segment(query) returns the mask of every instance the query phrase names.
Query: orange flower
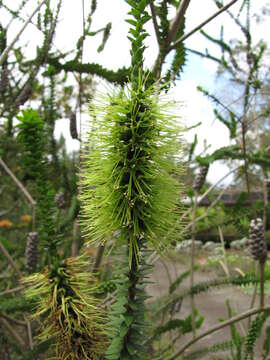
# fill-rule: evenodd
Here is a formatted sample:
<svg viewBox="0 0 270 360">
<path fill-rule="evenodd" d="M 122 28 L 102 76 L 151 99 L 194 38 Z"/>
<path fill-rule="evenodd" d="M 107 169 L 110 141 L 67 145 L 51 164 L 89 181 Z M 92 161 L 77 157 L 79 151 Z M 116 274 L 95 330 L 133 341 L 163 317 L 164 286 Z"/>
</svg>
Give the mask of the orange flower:
<svg viewBox="0 0 270 360">
<path fill-rule="evenodd" d="M 0 220 L 0 228 L 8 228 L 12 227 L 12 222 L 8 219 L 2 219 L 4 220 Z"/>
<path fill-rule="evenodd" d="M 27 214 L 21 216 L 21 221 L 25 223 L 29 223 L 31 220 L 31 216 Z"/>
</svg>

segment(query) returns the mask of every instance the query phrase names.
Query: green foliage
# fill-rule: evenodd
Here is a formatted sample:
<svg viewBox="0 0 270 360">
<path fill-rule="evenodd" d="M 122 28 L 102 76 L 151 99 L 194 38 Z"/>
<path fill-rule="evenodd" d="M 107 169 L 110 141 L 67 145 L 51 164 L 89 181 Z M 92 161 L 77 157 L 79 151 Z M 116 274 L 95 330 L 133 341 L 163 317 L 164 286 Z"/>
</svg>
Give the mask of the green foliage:
<svg viewBox="0 0 270 360">
<path fill-rule="evenodd" d="M 96 0 L 92 0 L 91 5 L 91 15 L 96 11 L 97 5 L 97 1 Z"/>
<path fill-rule="evenodd" d="M 157 311 L 158 313 L 167 311 L 175 307 L 175 306 L 183 301 L 183 299 L 191 295 L 191 294 L 196 295 L 202 294 L 202 293 L 213 290 L 215 288 L 222 287 L 230 285 L 239 286 L 246 286 L 244 285 L 259 283 L 259 278 L 251 274 L 247 274 L 244 276 L 239 276 L 241 275 L 219 278 L 199 283 L 195 285 L 190 289 L 187 289 L 179 293 L 174 294 L 173 296 L 165 297 L 163 302 Z M 270 274 L 265 273 L 265 280 L 270 279 Z"/>
<path fill-rule="evenodd" d="M 188 270 L 179 275 L 175 280 L 170 286 L 169 289 L 169 293 L 171 294 L 175 292 L 180 284 L 182 283 L 184 279 L 185 279 L 190 275 L 190 271 Z M 197 265 L 195 266 L 194 267 L 194 271 L 198 270 L 199 267 Z"/>
<path fill-rule="evenodd" d="M 33 350 L 30 350 L 24 351 L 22 359 L 25 360 L 31 360 L 35 358 L 36 359 L 38 358 L 39 354 L 46 353 L 51 345 L 52 342 L 50 338 L 49 340 L 46 340 L 34 346 Z"/>
<path fill-rule="evenodd" d="M 160 0 L 160 3 L 158 7 L 157 8 L 157 13 L 160 19 L 159 34 L 159 38 L 160 36 L 161 43 L 163 43 L 166 41 L 168 34 L 170 23 L 168 19 L 168 10 L 169 12 L 168 5 L 168 1 L 166 0 Z"/>
<path fill-rule="evenodd" d="M 237 199 L 235 204 L 230 210 L 224 206 L 223 207 L 225 214 L 225 222 L 232 224 L 242 236 L 247 236 L 250 223 L 254 213 L 254 208 L 251 208 L 247 206 L 244 206 L 245 202 L 248 198 L 248 193 L 244 191 L 240 193 L 239 197 Z"/>
<path fill-rule="evenodd" d="M 16 296 L 11 298 L 1 297 L 0 304 L 0 312 L 7 313 L 11 313 L 23 311 L 31 311 L 33 308 L 33 306 L 37 300 L 37 297 L 32 297 L 30 300 L 20 296 Z"/>
<path fill-rule="evenodd" d="M 48 257 L 44 262 L 49 264 L 42 273 L 37 273 L 25 281 L 30 285 L 27 300 L 17 296 L 0 300 L 0 312 L 22 314 L 35 308 L 43 326 L 40 343 L 35 345 L 33 351 L 15 351 L 24 359 L 34 359 L 51 355 L 56 344 L 56 358 L 104 359 L 107 343 L 104 327 L 108 328 L 110 344 L 105 357 L 109 360 L 145 360 L 154 356 L 154 348 L 150 351 L 152 335 L 146 320 L 145 298 L 146 276 L 151 269 L 145 264 L 146 246 L 151 245 L 160 252 L 178 235 L 179 185 L 175 178 L 180 176 L 177 168 L 180 130 L 167 105 L 160 102 L 159 94 L 173 80 L 179 78 L 185 62 L 185 47 L 181 43 L 175 50 L 167 74 L 160 82 L 165 86 L 153 85 L 152 75 L 143 70 L 144 41 L 148 34 L 144 27 L 150 18 L 148 12 L 149 0 L 126 0 L 131 7 L 129 15 L 131 50 L 131 67 L 112 71 L 94 63 L 81 64 L 84 39 L 104 32 L 98 51 L 102 51 L 110 34 L 111 23 L 94 32 L 90 29 L 93 14 L 97 8 L 97 0 L 88 3 L 89 13 L 84 20 L 83 34 L 78 40 L 74 51 L 65 55 L 51 47 L 62 2 L 57 0 L 55 9 L 50 8 L 52 3 L 48 0 L 38 15 L 37 25 L 43 34 L 43 41 L 34 59 L 26 61 L 24 48 L 13 49 L 1 70 L 1 81 L 5 69 L 9 69 L 7 87 L 1 89 L 2 119 L 8 119 L 5 129 L 9 135 L 13 135 L 13 119 L 18 112 L 18 108 L 31 97 L 41 111 L 24 110 L 19 118 L 18 135 L 19 146 L 14 150 L 11 145 L 1 147 L 1 156 L 8 160 L 10 167 L 38 202 L 37 220 L 43 254 Z M 57 118 L 66 117 L 73 111 L 74 97 L 78 97 L 80 105 L 84 103 L 89 94 L 85 88 L 93 84 L 92 75 L 96 75 L 110 82 L 123 86 L 98 99 L 99 103 L 90 107 L 93 118 L 93 130 L 86 145 L 91 151 L 85 150 L 82 180 L 83 189 L 81 197 L 83 210 L 82 223 L 91 242 L 102 244 L 111 239 L 114 245 L 112 251 L 125 247 L 125 259 L 119 267 L 119 278 L 115 281 L 115 276 L 99 285 L 89 275 L 90 267 L 83 258 L 62 260 L 63 255 L 70 252 L 70 235 L 66 236 L 78 214 L 80 206 L 77 196 L 77 179 L 75 173 L 78 159 L 71 160 L 68 155 L 59 156 L 59 147 L 54 138 L 54 125 Z M 224 278 L 197 285 L 178 294 L 179 284 L 190 275 L 187 270 L 173 282 L 161 309 L 166 314 L 189 294 L 200 294 L 219 286 L 254 284 L 259 280 L 253 275 Z M 248 165 L 258 165 L 267 171 L 270 167 L 269 153 L 265 149 L 253 150 L 244 157 L 241 146 L 235 145 L 216 150 L 212 154 L 195 159 L 203 166 L 218 160 L 246 160 Z M 156 11 L 161 70 L 165 57 L 171 50 L 167 40 L 170 23 L 171 8 L 180 6 L 181 0 L 156 0 L 151 3 Z M 222 29 L 220 40 L 203 33 L 209 40 L 219 46 L 222 52 L 221 59 L 211 57 L 206 50 L 205 57 L 214 59 L 233 76 L 240 65 L 234 60 L 235 50 L 232 43 L 225 43 Z M 258 74 L 266 47 L 262 42 L 250 52 L 251 70 L 246 92 L 262 89 L 264 85 Z M 235 207 L 228 213 L 223 209 L 221 221 L 234 223 L 245 232 L 252 209 L 242 209 L 247 194 L 243 193 Z M 229 129 L 231 137 L 238 141 L 236 134 L 240 118 L 213 95 L 206 93 L 218 107 L 214 114 Z M 191 316 L 181 319 L 170 319 L 153 331 L 157 339 L 173 330 L 180 335 L 191 331 Z M 23 237 L 17 238 L 20 228 L 11 233 L 16 242 L 5 235 L 3 242 L 24 272 L 22 249 L 24 244 Z M 232 340 L 206 349 L 211 352 L 236 348 L 236 358 L 240 360 L 243 341 L 233 324 L 231 330 Z M 111 292 L 113 298 L 117 287 L 117 294 L 111 309 L 109 326 L 96 295 L 100 298 Z M 245 348 L 252 353 L 261 326 L 259 321 L 251 324 Z M 54 192 L 61 189 L 67 200 L 67 208 L 56 211 L 54 204 Z M 12 10 L 0 0 L 0 4 L 15 18 L 22 20 L 21 11 L 28 0 L 22 0 L 19 10 Z M 17 208 L 12 215 L 14 219 L 25 206 L 17 201 L 17 190 L 12 193 L 12 200 Z M 6 270 L 1 291 L 15 283 Z M 76 86 L 69 86 L 68 73 L 75 75 L 80 93 L 76 95 Z M 6 29 L 0 28 L 0 50 L 6 46 Z M 217 215 L 210 211 L 206 226 L 217 225 Z M 192 158 L 198 140 L 196 136 L 190 148 L 189 162 Z M 17 101 L 29 84 L 29 93 L 22 102 Z M 269 338 L 264 343 L 265 359 L 269 351 Z M 175 37 L 180 38 L 185 31 L 184 22 Z M 262 204 L 254 204 L 256 213 L 265 210 Z M 237 43 L 239 55 L 244 47 Z M 197 328 L 201 326 L 203 318 L 197 320 Z M 58 246 L 65 237 L 65 247 Z M 240 10 L 250 3 L 245 0 Z M 229 317 L 233 313 L 227 303 Z M 215 1 L 219 8 L 224 2 Z M 18 161 L 13 160 L 14 154 L 18 154 Z M 269 114 L 267 107 L 262 116 Z M 33 322 L 33 333 L 37 323 Z M 17 350 L 19 346 L 10 342 Z M 269 336 L 269 327 L 265 330 Z"/>
<path fill-rule="evenodd" d="M 188 159 L 188 161 L 191 161 L 193 155 L 196 147 L 198 143 L 198 138 L 196 133 L 194 136 L 194 139 L 190 146 L 189 154 Z"/>
<path fill-rule="evenodd" d="M 29 179 L 35 179 L 40 176 L 40 174 L 42 171 L 42 161 L 44 154 L 44 126 L 43 122 L 40 117 L 38 111 L 30 108 L 26 110 L 22 110 L 22 115 L 16 117 L 20 122 L 17 126 L 19 130 L 17 137 L 18 141 L 23 144 L 24 149 L 23 164 L 25 171 L 25 176 Z"/>
<path fill-rule="evenodd" d="M 237 124 L 235 114 L 231 112 L 230 113 L 230 120 L 225 119 L 218 111 L 217 109 L 214 109 L 214 113 L 217 118 L 218 119 L 229 129 L 230 133 L 230 138 L 232 139 L 236 137 Z"/>
<path fill-rule="evenodd" d="M 47 175 L 48 163 L 45 153 L 44 138 L 44 128 L 43 123 L 37 111 L 30 109 L 22 112 L 22 116 L 18 117 L 20 121 L 19 127 L 18 139 L 23 146 L 24 154 L 24 160 L 23 165 L 26 176 L 32 180 L 35 180 L 34 189 L 34 195 L 38 203 L 37 212 L 37 217 L 39 234 L 42 244 L 48 251 L 45 255 L 46 257 L 45 262 L 50 261 L 57 256 L 56 250 L 59 243 L 59 239 L 56 233 L 56 222 L 54 208 L 54 190 L 48 181 Z"/>
<path fill-rule="evenodd" d="M 117 293 L 115 301 L 110 310 L 108 329 L 110 334 L 111 342 L 106 353 L 106 360 L 123 360 L 148 359 L 147 354 L 147 349 L 144 344 L 150 328 L 145 319 L 145 307 L 144 302 L 147 297 L 145 287 L 147 283 L 146 278 L 149 273 L 153 268 L 146 264 L 142 257 L 139 265 L 136 270 L 130 271 L 128 264 L 124 260 L 119 270 L 119 274 L 115 283 L 117 287 Z M 146 256 L 145 249 L 141 249 Z"/>
<path fill-rule="evenodd" d="M 186 334 L 192 332 L 192 315 L 190 314 L 184 319 L 174 319 L 170 320 L 166 323 L 156 328 L 154 336 L 159 336 L 169 331 L 176 330 L 181 334 Z M 201 316 L 200 315 L 199 319 L 196 319 L 198 315 L 198 311 L 196 308 L 194 312 L 195 320 L 195 325 L 196 329 L 199 329 L 203 323 L 205 317 Z"/>
<path fill-rule="evenodd" d="M 234 344 L 232 340 L 228 340 L 213 345 L 211 346 L 196 350 L 183 357 L 183 360 L 192 360 L 201 359 L 205 357 L 206 356 L 211 356 L 211 354 L 217 356 L 216 354 L 230 350 L 233 348 Z M 216 357 L 212 359 L 220 359 Z M 243 336 L 241 339 L 243 343 Z M 234 360 L 231 357 L 230 360 Z"/>
<path fill-rule="evenodd" d="M 267 359 L 268 354 L 269 356 L 270 350 L 270 326 L 267 326 L 265 332 L 265 338 L 263 346 L 263 358 L 264 360 Z"/>
<path fill-rule="evenodd" d="M 231 350 L 233 355 L 233 359 L 238 360 L 242 360 L 242 350 L 243 340 L 234 323 L 230 325 L 230 329 L 232 340 L 232 346 Z M 230 318 L 234 315 L 233 314 L 230 304 L 230 302 L 227 298 L 226 302 L 227 310 L 229 318 Z M 236 350 L 236 354 L 234 354 L 234 350 L 233 352 L 234 347 Z"/>
<path fill-rule="evenodd" d="M 100 52 L 102 52 L 105 46 L 107 41 L 108 41 L 110 35 L 112 24 L 109 22 L 104 29 L 103 33 L 103 37 L 101 45 L 99 46 L 97 51 Z"/>
<path fill-rule="evenodd" d="M 129 14 L 132 18 L 126 20 L 131 26 L 129 30 L 129 35 L 128 37 L 131 42 L 131 52 L 130 50 L 131 58 L 131 82 L 134 91 L 137 87 L 140 92 L 140 84 L 138 83 L 139 79 L 139 75 L 141 74 L 143 67 L 143 55 L 145 48 L 144 41 L 148 34 L 144 28 L 144 26 L 151 18 L 146 10 L 146 6 L 148 5 L 148 0 L 133 1 L 135 0 L 125 0 L 131 7 Z"/>
<path fill-rule="evenodd" d="M 88 63 L 84 64 L 74 60 L 65 62 L 64 64 L 60 62 L 58 58 L 54 57 L 48 57 L 47 60 L 48 64 L 50 64 L 60 71 L 62 70 L 66 72 L 76 72 L 80 74 L 94 74 L 108 81 L 108 82 L 122 85 L 126 83 L 128 79 L 129 72 L 130 70 L 124 67 L 116 71 L 110 70 L 96 63 Z"/>
<path fill-rule="evenodd" d="M 79 214 L 80 207 L 77 195 L 74 195 L 72 198 L 70 206 L 67 214 L 64 219 L 63 219 L 59 225 L 59 230 L 62 231 L 76 219 Z"/>
<path fill-rule="evenodd" d="M 222 147 L 213 152 L 211 155 L 207 155 L 203 157 L 202 156 L 198 156 L 197 155 L 196 160 L 199 164 L 203 166 L 205 165 L 209 165 L 215 161 L 223 159 L 240 159 L 244 158 L 240 151 L 240 147 L 237 145 L 229 145 L 231 146 Z"/>
<path fill-rule="evenodd" d="M 203 157 L 201 156 L 196 157 L 196 161 L 201 165 L 205 165 L 210 164 L 218 160 L 230 160 L 228 159 L 237 160 L 243 160 L 244 156 L 239 145 L 233 145 L 229 146 L 222 147 L 216 150 L 211 154 Z M 247 154 L 246 157 L 249 164 L 252 165 L 252 164 L 261 166 L 266 169 L 270 169 L 270 162 L 268 154 L 266 153 L 264 149 L 259 150 L 259 151 Z"/>
<path fill-rule="evenodd" d="M 186 52 L 185 47 L 183 42 L 181 42 L 177 47 L 175 50 L 175 53 L 170 67 L 165 78 L 168 81 L 172 80 L 179 79 L 181 72 L 183 72 L 183 68 L 185 64 L 186 56 Z M 184 21 L 177 33 L 177 38 L 182 38 L 180 37 L 184 35 L 185 29 L 185 23 Z"/>
<path fill-rule="evenodd" d="M 263 326 L 265 322 L 269 317 L 270 315 L 270 311 L 268 310 L 269 311 L 264 311 L 263 313 L 256 316 L 256 317 L 251 323 L 248 330 L 248 333 L 245 340 L 245 347 L 244 358 L 245 360 L 252 359 L 253 359 L 254 355 L 254 348 L 258 339 L 260 336 Z"/>
</svg>

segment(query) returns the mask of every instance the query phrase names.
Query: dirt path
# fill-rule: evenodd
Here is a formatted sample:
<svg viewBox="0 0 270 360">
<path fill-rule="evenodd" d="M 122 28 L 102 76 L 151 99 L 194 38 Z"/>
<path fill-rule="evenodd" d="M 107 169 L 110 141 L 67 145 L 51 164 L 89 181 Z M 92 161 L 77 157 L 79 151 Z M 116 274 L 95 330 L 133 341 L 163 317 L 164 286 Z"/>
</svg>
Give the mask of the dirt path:
<svg viewBox="0 0 270 360">
<path fill-rule="evenodd" d="M 251 296 L 246 294 L 237 287 L 227 287 L 212 290 L 208 292 L 199 295 L 195 297 L 195 303 L 200 315 L 204 316 L 204 321 L 202 326 L 197 333 L 203 332 L 219 322 L 221 318 L 226 319 L 228 318 L 226 306 L 226 299 L 229 299 L 231 307 L 236 313 L 240 313 L 249 309 L 251 301 Z M 187 265 L 174 261 L 168 261 L 164 262 L 158 261 L 155 265 L 153 274 L 151 279 L 154 283 L 148 286 L 148 292 L 153 298 L 157 298 L 168 293 L 170 282 L 168 276 L 168 272 L 172 281 L 180 274 L 187 270 Z M 231 339 L 229 327 L 206 337 L 195 344 L 185 353 L 187 354 L 196 350 Z M 213 269 L 208 271 L 199 270 L 195 272 L 195 284 L 212 279 L 217 278 L 217 271 Z M 190 312 L 190 301 L 187 297 L 182 304 L 180 312 L 177 317 L 182 318 L 186 317 Z M 256 350 L 255 360 L 260 360 L 261 358 L 262 341 L 259 341 Z M 232 359 L 232 357 L 225 356 L 226 353 L 220 353 L 224 356 L 206 356 L 202 359 Z M 181 337 L 177 345 L 178 346 L 184 345 L 192 337 L 189 335 Z M 243 336 L 246 332 L 246 328 L 247 322 L 243 322 L 239 325 L 238 323 L 237 327 Z M 186 279 L 180 286 L 179 291 L 183 291 L 184 289 L 189 287 L 189 279 Z M 202 258 L 198 261 L 204 261 Z M 269 301 L 269 297 L 265 302 Z"/>
</svg>

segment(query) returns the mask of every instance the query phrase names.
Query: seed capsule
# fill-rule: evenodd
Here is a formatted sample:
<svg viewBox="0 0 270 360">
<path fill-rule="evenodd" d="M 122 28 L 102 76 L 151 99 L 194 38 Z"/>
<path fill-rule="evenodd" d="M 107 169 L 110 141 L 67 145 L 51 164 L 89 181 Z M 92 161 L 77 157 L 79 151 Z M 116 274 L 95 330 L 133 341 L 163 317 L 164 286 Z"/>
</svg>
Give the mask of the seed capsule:
<svg viewBox="0 0 270 360">
<path fill-rule="evenodd" d="M 78 139 L 77 123 L 76 120 L 76 113 L 74 112 L 73 111 L 70 117 L 70 133 L 72 138 L 74 139 Z"/>
<path fill-rule="evenodd" d="M 266 179 L 265 182 L 266 189 L 267 197 L 268 202 L 270 202 L 270 179 Z"/>
<path fill-rule="evenodd" d="M 7 68 L 3 68 L 1 72 L 0 87 L 1 96 L 2 94 L 3 96 L 6 92 L 8 87 L 8 70 Z"/>
<path fill-rule="evenodd" d="M 205 182 L 207 174 L 209 169 L 209 165 L 205 165 L 207 166 L 202 166 L 199 173 L 195 178 L 194 184 L 193 186 L 194 190 L 198 191 L 198 192 L 200 191 L 202 187 Z"/>
<path fill-rule="evenodd" d="M 29 84 L 27 85 L 26 85 L 22 92 L 20 94 L 17 98 L 15 102 L 15 106 L 18 107 L 24 105 L 28 100 L 32 94 L 32 88 Z"/>
<path fill-rule="evenodd" d="M 35 270 L 37 265 L 38 256 L 37 252 L 38 246 L 38 233 L 36 232 L 31 232 L 28 234 L 26 248 L 25 253 L 26 265 L 26 269 L 28 273 L 32 273 L 36 271 Z"/>
<path fill-rule="evenodd" d="M 249 244 L 250 246 L 250 252 L 253 259 L 258 261 L 262 263 L 266 261 L 267 255 L 267 247 L 265 238 L 265 234 L 264 227 L 262 219 L 258 218 L 257 219 L 253 219 L 250 224 L 249 234 L 250 236 Z"/>
<path fill-rule="evenodd" d="M 60 192 L 56 193 L 56 194 L 54 199 L 56 207 L 60 209 L 64 209 L 66 205 L 65 196 L 63 192 Z"/>
</svg>

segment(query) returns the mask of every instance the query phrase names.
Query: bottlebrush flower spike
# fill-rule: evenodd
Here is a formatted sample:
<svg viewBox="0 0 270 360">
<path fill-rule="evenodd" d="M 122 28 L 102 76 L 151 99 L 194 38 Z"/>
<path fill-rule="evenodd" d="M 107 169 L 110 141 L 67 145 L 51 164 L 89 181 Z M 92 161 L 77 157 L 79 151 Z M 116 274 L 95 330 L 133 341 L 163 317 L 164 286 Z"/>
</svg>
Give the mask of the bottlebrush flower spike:
<svg viewBox="0 0 270 360">
<path fill-rule="evenodd" d="M 132 254 L 139 258 L 139 248 L 138 243 L 143 240 L 152 243 L 158 251 L 177 234 L 178 213 L 180 198 L 180 185 L 174 176 L 176 168 L 179 175 L 179 151 L 181 147 L 180 135 L 181 131 L 175 116 L 168 112 L 170 104 L 161 101 L 159 94 L 160 90 L 157 85 L 147 87 L 143 78 L 139 75 L 136 91 L 130 85 L 107 96 L 100 96 L 99 102 L 90 110 L 95 119 L 95 129 L 90 133 L 86 149 L 91 148 L 91 152 L 85 150 L 81 181 L 82 221 L 90 242 L 105 242 L 115 231 L 119 233 L 117 241 L 124 244 L 129 238 L 129 259 L 131 264 Z"/>
<path fill-rule="evenodd" d="M 81 255 L 80 257 L 67 259 L 53 268 L 46 268 L 43 273 L 37 273 L 29 276 L 23 279 L 23 283 L 27 286 L 25 296 L 30 299 L 37 298 L 37 306 L 32 318 L 39 318 L 42 314 L 42 333 L 36 338 L 42 341 L 52 338 L 55 350 L 55 356 L 49 359 L 70 360 L 100 360 L 105 352 L 107 344 L 107 338 L 104 330 L 107 317 L 105 312 L 101 307 L 94 294 L 97 289 L 94 282 L 89 273 L 89 261 Z"/>
</svg>

